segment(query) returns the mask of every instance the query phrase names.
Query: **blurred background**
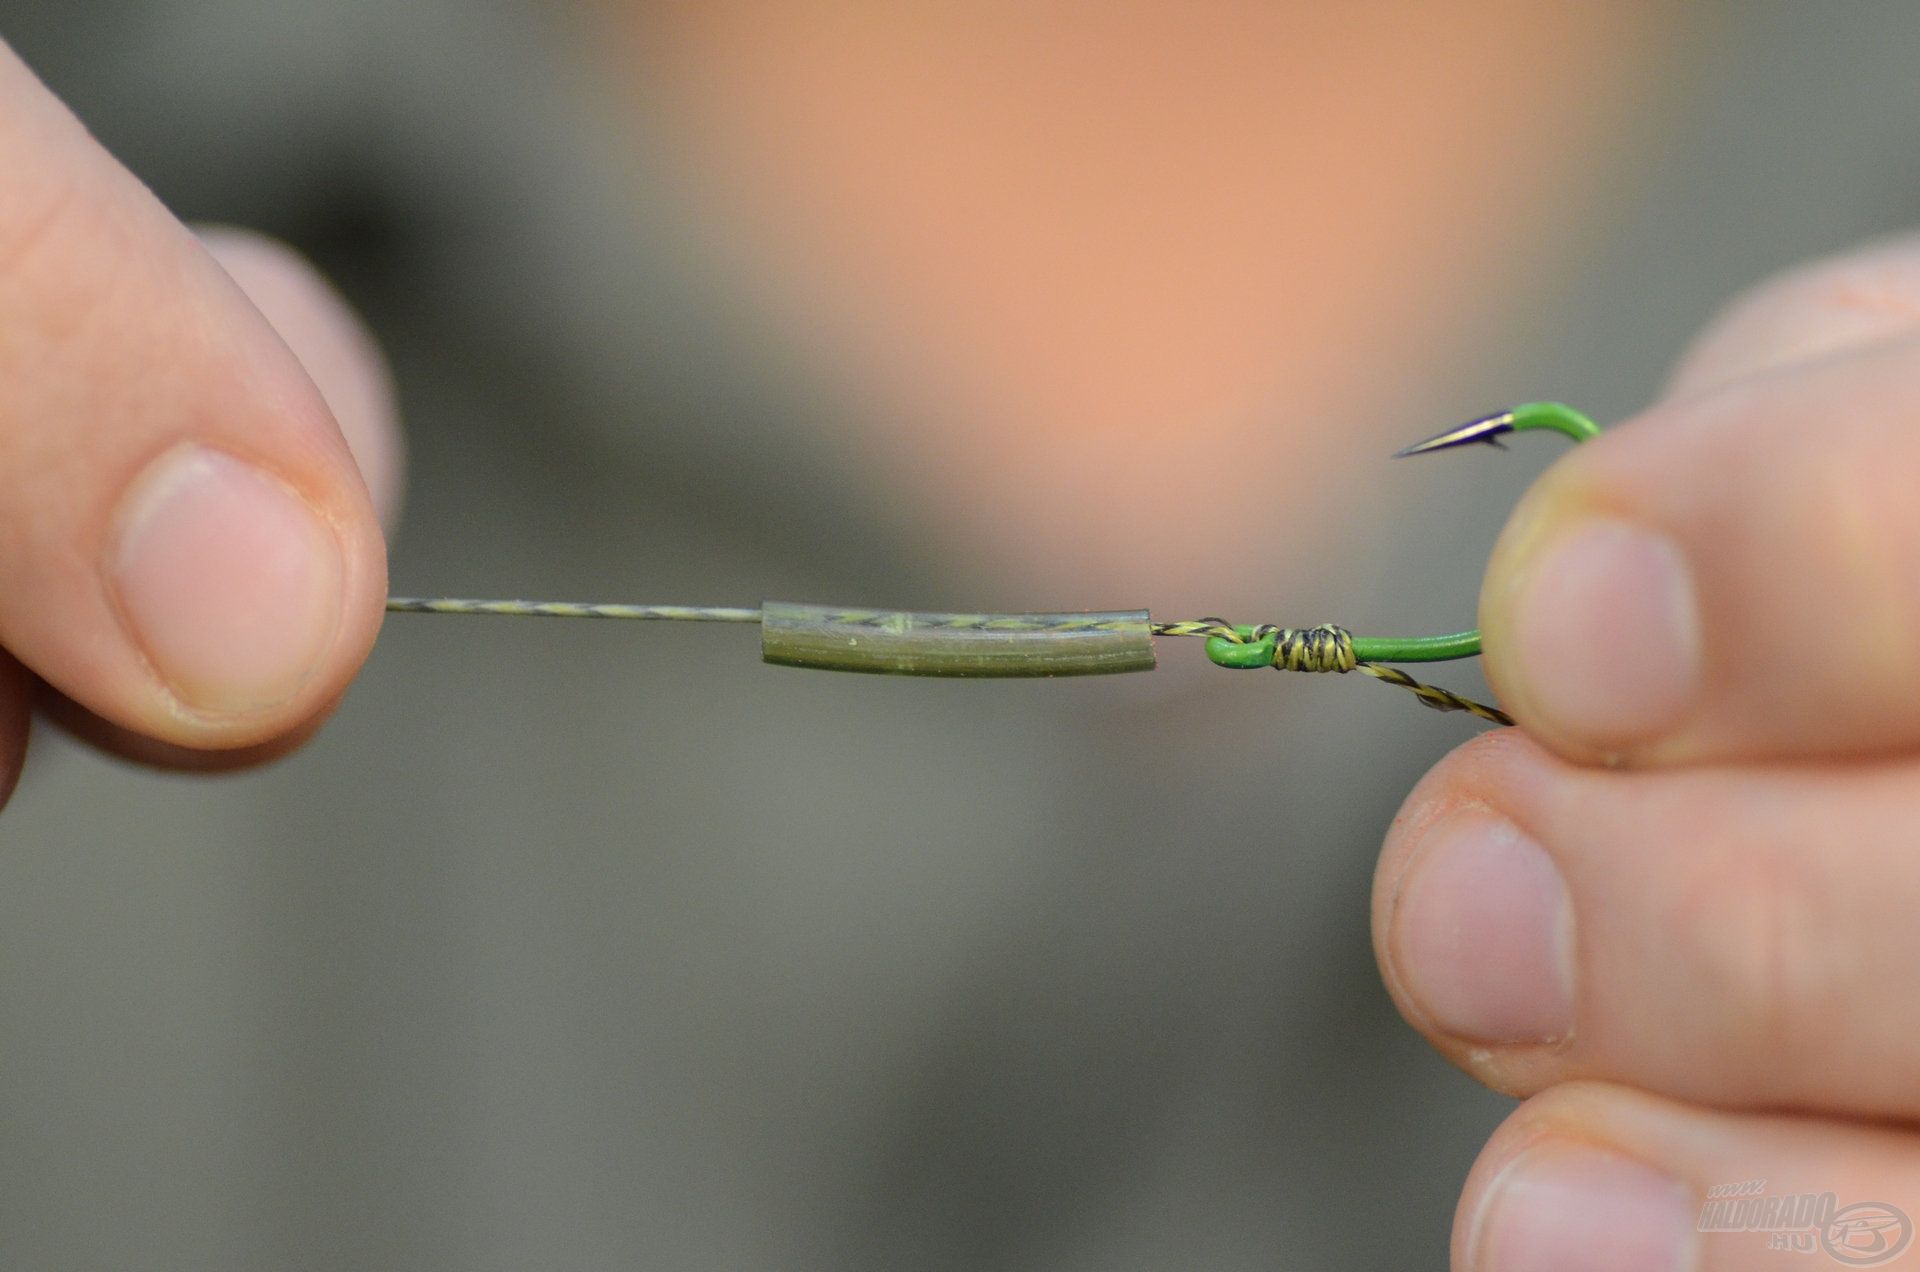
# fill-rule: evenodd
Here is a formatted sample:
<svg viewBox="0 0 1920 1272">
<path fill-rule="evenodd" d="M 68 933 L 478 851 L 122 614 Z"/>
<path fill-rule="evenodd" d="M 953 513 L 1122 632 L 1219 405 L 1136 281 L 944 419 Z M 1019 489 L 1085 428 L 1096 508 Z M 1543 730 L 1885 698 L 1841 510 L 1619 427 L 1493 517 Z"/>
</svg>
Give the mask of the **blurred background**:
<svg viewBox="0 0 1920 1272">
<path fill-rule="evenodd" d="M 960 609 L 1119 607 L 1409 635 L 1468 626 L 1487 546 L 1551 444 L 1390 464 L 1394 447 L 1494 407 L 1547 396 L 1617 421 L 1648 401 L 1683 343 L 1729 295 L 1782 266 L 1920 220 L 1920 8 L 1899 0 L 1537 5 L 1515 0 L 1083 4 L 437 0 L 5 0 L 0 33 L 181 216 L 277 233 L 314 257 L 369 319 L 391 357 L 410 433 L 410 495 L 391 552 L 396 592 L 750 604 L 765 598 Z M 303 754 L 266 772 L 208 781 L 124 769 L 45 730 L 0 834 L 0 1266 L 23 1268 L 1440 1268 L 1463 1173 L 1508 1104 L 1449 1068 L 1398 1021 L 1375 978 L 1365 900 L 1380 835 L 1411 782 L 1476 727 L 1357 678 L 1231 677 L 1169 640 L 1156 675 L 1055 683 L 925 683 L 763 668 L 750 632 L 395 617 L 335 722 Z"/>
</svg>

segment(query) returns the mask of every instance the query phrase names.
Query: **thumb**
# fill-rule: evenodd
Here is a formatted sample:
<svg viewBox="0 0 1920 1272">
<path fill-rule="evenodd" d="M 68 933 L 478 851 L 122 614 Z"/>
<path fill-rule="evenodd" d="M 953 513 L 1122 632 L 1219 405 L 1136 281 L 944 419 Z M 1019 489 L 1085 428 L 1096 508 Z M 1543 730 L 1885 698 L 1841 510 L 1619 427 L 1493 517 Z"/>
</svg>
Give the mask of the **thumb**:
<svg viewBox="0 0 1920 1272">
<path fill-rule="evenodd" d="M 1908 237 L 1797 270 L 1737 300 L 1684 357 L 1672 394 L 1638 418 L 1567 454 L 1521 499 L 1489 562 L 1480 605 L 1489 680 L 1519 720 L 1564 758 L 1651 765 L 1876 753 L 1920 746 L 1920 509 L 1912 486 L 1920 442 L 1920 238 Z"/>
<path fill-rule="evenodd" d="M 325 400 L 288 346 L 193 237 L 0 45 L 0 346 L 0 645 L 75 705 L 135 735 L 204 751 L 253 746 L 297 732 L 336 700 L 372 645 L 385 586 L 384 544 L 366 486 Z"/>
</svg>

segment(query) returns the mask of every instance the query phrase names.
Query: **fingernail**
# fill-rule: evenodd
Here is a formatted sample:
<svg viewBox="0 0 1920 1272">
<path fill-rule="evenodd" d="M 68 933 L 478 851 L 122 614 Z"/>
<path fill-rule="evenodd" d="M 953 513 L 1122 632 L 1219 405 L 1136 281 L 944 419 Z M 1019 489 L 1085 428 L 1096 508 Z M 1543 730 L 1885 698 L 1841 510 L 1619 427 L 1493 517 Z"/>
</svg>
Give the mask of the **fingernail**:
<svg viewBox="0 0 1920 1272">
<path fill-rule="evenodd" d="M 184 706 L 206 713 L 245 713 L 272 707 L 292 697 L 312 675 L 331 642 L 340 618 L 343 567 L 336 538 L 308 504 L 283 482 L 223 451 L 188 444 L 162 454 L 137 478 L 124 498 L 108 572 L 127 624 L 154 667 Z"/>
<path fill-rule="evenodd" d="M 1529 1150 L 1508 1166 L 1483 1199 L 1471 1230 L 1468 1266 L 1475 1272 L 1691 1272 L 1699 1266 L 1696 1201 L 1686 1185 L 1647 1166 L 1618 1155 L 1567 1145 L 1543 1145 Z"/>
<path fill-rule="evenodd" d="M 1565 1038 L 1573 1026 L 1572 913 L 1566 887 L 1552 857 L 1510 823 L 1492 813 L 1461 812 L 1431 828 L 1416 848 L 1394 905 L 1389 936 L 1395 972 L 1406 992 L 1436 1028 L 1457 1038 L 1496 1043 L 1541 1042 Z"/>
<path fill-rule="evenodd" d="M 1509 633 L 1513 659 L 1523 679 L 1522 697 L 1553 726 L 1601 745 L 1643 740 L 1678 722 L 1695 698 L 1701 675 L 1699 620 L 1691 575 L 1683 555 L 1671 541 L 1658 533 L 1611 518 L 1588 521 L 1547 544 L 1519 577 Z"/>
</svg>

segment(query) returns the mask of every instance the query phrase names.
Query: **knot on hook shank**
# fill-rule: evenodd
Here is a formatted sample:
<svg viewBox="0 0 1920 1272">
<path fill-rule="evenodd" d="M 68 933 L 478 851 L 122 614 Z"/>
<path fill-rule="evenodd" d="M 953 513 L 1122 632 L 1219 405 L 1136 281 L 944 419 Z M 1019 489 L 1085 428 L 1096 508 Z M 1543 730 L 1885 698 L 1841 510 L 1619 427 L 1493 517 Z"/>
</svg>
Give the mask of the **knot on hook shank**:
<svg viewBox="0 0 1920 1272">
<path fill-rule="evenodd" d="M 1509 725 L 1513 722 L 1504 712 L 1435 686 L 1427 685 L 1395 667 L 1358 659 L 1354 638 L 1348 630 L 1330 623 L 1307 629 L 1286 629 L 1271 625 L 1233 625 L 1218 617 L 1151 624 L 1152 633 L 1159 636 L 1204 637 L 1207 656 L 1215 665 L 1235 669 L 1273 668 L 1278 670 L 1344 673 L 1357 670 L 1380 681 L 1410 690 L 1427 707 L 1441 711 L 1463 711 L 1494 724 Z"/>
<path fill-rule="evenodd" d="M 1358 666 L 1351 633 L 1336 625 L 1327 624 L 1305 629 L 1282 628 L 1268 624 L 1253 626 L 1227 624 L 1222 620 L 1200 620 L 1206 627 L 1206 654 L 1216 665 L 1237 669 L 1274 667 L 1283 670 L 1344 674 Z"/>
<path fill-rule="evenodd" d="M 1273 665 L 1278 668 L 1293 671 L 1345 673 L 1358 666 L 1351 633 L 1338 625 L 1324 624 L 1308 629 L 1280 629 L 1277 633 Z"/>
</svg>

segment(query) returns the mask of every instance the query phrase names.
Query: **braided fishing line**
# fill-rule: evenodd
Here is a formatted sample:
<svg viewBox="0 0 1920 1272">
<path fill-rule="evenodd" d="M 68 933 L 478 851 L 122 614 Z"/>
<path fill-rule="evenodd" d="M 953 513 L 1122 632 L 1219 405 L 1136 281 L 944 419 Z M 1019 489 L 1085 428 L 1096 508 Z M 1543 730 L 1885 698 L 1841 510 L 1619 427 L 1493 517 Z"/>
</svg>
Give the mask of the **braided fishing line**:
<svg viewBox="0 0 1920 1272">
<path fill-rule="evenodd" d="M 458 598 L 417 598 L 396 596 L 387 599 L 386 610 L 393 612 L 539 617 L 593 618 L 639 621 L 664 621 L 758 623 L 762 620 L 761 609 L 696 606 L 613 604 L 510 600 L 482 600 Z"/>
</svg>

